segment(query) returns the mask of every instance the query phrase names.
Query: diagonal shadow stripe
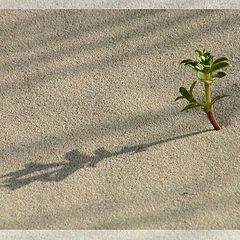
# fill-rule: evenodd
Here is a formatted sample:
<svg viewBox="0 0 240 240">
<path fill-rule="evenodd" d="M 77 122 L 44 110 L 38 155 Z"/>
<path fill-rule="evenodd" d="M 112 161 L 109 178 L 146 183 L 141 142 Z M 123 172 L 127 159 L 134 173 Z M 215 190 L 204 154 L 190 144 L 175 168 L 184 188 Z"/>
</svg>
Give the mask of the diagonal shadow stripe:
<svg viewBox="0 0 240 240">
<path fill-rule="evenodd" d="M 161 11 L 154 12 L 154 14 L 149 14 L 149 16 L 146 20 L 144 25 L 139 26 L 133 29 L 127 29 L 117 34 L 114 34 L 114 36 L 103 34 L 107 36 L 100 40 L 82 44 L 75 47 L 65 45 L 83 35 L 81 28 L 76 30 L 69 31 L 68 33 L 64 32 L 64 38 L 58 35 L 53 36 L 52 39 L 50 39 L 43 37 L 44 42 L 50 42 L 52 47 L 60 43 L 65 46 L 57 50 L 52 50 L 48 49 L 45 53 L 37 54 L 39 55 L 33 57 L 29 57 L 28 60 L 21 60 L 21 64 L 27 67 L 35 65 L 32 62 L 48 62 L 53 59 L 61 59 L 62 56 L 66 55 L 70 55 L 78 53 L 91 52 L 95 51 L 113 44 L 116 44 L 124 40 L 130 40 L 136 37 L 142 37 L 147 36 L 156 32 L 156 31 L 160 33 L 164 28 L 173 28 L 176 24 L 180 24 L 188 21 L 189 20 L 198 19 L 200 15 L 200 17 L 208 17 L 213 11 L 204 11 L 199 15 L 194 12 L 190 11 L 188 15 L 181 15 L 175 19 L 166 19 L 169 21 L 164 21 L 164 16 Z M 0 65 L 0 68 L 4 69 L 10 65 L 11 65 L 12 61 L 10 60 Z M 131 22 L 123 22 L 127 27 L 131 26 Z M 159 21 L 154 20 L 155 16 L 159 14 Z M 18 69 L 23 67 L 15 64 L 14 68 Z M 104 31 L 113 27 L 105 26 Z M 40 40 L 41 44 L 37 44 L 38 48 L 44 44 Z M 145 17 L 144 13 L 141 18 Z M 25 37 L 22 41 L 26 41 Z M 28 50 L 24 53 L 28 53 L 29 49 Z M 95 29 L 89 28 L 93 31 Z M 116 26 L 112 29 L 115 30 Z M 66 40 L 66 34 L 68 35 Z M 20 52 L 23 54 L 24 52 Z"/>
<path fill-rule="evenodd" d="M 126 51 L 122 53 L 115 55 L 103 57 L 98 60 L 82 63 L 84 64 L 75 64 L 67 69 L 61 67 L 57 67 L 52 70 L 44 71 L 31 74 L 31 78 L 27 79 L 32 88 L 37 84 L 46 82 L 50 79 L 48 77 L 54 77 L 57 79 L 54 81 L 58 81 L 68 75 L 83 73 L 92 71 L 97 70 L 101 71 L 109 67 L 117 67 L 124 62 L 128 62 L 132 59 L 140 56 L 147 53 L 153 54 L 157 51 L 161 52 L 161 53 L 165 52 L 169 49 L 176 49 L 180 47 L 182 43 L 190 40 L 198 40 L 199 35 L 208 37 L 210 32 L 213 34 L 219 33 L 219 30 L 224 28 L 229 27 L 229 21 L 232 19 L 227 19 L 220 22 L 217 18 L 216 21 L 212 22 L 208 27 L 201 28 L 193 32 L 188 30 L 175 37 L 169 39 L 168 36 L 161 42 L 157 42 L 153 44 L 143 44 L 130 51 Z M 11 93 L 13 91 L 24 91 L 26 88 L 26 82 L 17 82 L 10 85 L 6 83 L 0 86 L 0 92 L 3 96 L 7 93 Z M 240 15 L 236 15 L 238 16 L 233 16 L 234 23 L 230 26 L 237 25 L 240 20 Z M 38 79 L 38 81 L 35 80 Z"/>
<path fill-rule="evenodd" d="M 66 33 L 69 36 L 74 35 L 81 36 L 85 34 L 97 31 L 103 30 L 108 27 L 113 27 L 122 24 L 128 24 L 135 20 L 139 20 L 145 17 L 151 16 L 159 13 L 159 10 L 143 10 L 145 9 L 137 10 L 98 10 L 73 10 L 58 9 L 51 10 L 47 9 L 45 10 L 13 10 L 16 12 L 20 11 L 22 12 L 24 11 L 28 14 L 32 14 L 27 18 L 21 19 L 12 23 L 10 22 L 4 24 L 0 26 L 0 30 L 5 31 L 5 27 L 7 24 L 7 29 L 14 30 L 16 29 L 24 34 L 24 29 L 28 28 L 31 24 L 35 27 L 37 22 L 43 21 L 48 23 L 52 20 L 48 20 L 50 19 L 60 18 L 60 20 L 67 23 L 70 21 L 69 18 L 68 13 L 71 12 L 71 19 L 75 16 L 74 20 L 78 23 L 78 21 L 83 19 L 90 18 L 94 18 L 95 13 L 107 12 L 118 13 L 114 18 L 110 17 L 106 14 L 103 19 L 104 20 L 99 19 L 95 22 L 85 26 L 83 25 L 76 24 L 76 29 L 72 28 L 67 31 L 60 32 L 56 39 L 56 35 L 45 36 L 47 35 L 40 35 L 43 33 L 39 31 L 39 35 L 33 35 L 31 39 L 28 39 L 27 36 L 23 36 L 23 38 L 18 40 L 28 41 L 29 46 L 33 43 L 39 46 L 46 45 L 39 36 L 43 37 L 45 42 L 50 42 L 55 44 L 65 39 Z M 161 11 L 163 14 L 166 10 L 162 9 Z M 45 30 L 45 25 L 42 25 L 43 29 L 41 30 Z M 5 12 L 13 12 L 12 10 L 8 10 Z M 7 37 L 6 40 L 10 40 Z"/>
</svg>

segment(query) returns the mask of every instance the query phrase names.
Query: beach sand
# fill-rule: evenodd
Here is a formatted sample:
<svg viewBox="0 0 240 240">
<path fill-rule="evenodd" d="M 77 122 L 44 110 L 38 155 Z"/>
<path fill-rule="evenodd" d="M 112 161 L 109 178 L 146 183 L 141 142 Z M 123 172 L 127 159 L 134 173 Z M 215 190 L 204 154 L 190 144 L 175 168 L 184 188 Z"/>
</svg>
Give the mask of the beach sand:
<svg viewBox="0 0 240 240">
<path fill-rule="evenodd" d="M 240 140 L 239 135 L 240 85 L 239 81 L 240 15 L 239 10 L 41 10 L 0 10 L 0 100 L 1 104 L 0 125 L 0 186 L 0 229 L 228 229 L 238 229 L 240 225 L 240 159 L 239 154 Z M 184 101 L 174 102 L 180 86 L 189 87 L 195 79 L 194 72 L 179 64 L 181 60 L 194 57 L 194 49 L 205 48 L 218 57 L 225 56 L 229 58 L 231 66 L 227 70 L 227 76 L 216 81 L 213 87 L 213 95 L 222 92 L 232 95 L 215 104 L 215 115 L 224 130 L 214 131 L 205 114 L 200 111 L 179 112 L 185 105 Z M 195 90 L 201 95 L 202 86 L 199 82 Z"/>
</svg>

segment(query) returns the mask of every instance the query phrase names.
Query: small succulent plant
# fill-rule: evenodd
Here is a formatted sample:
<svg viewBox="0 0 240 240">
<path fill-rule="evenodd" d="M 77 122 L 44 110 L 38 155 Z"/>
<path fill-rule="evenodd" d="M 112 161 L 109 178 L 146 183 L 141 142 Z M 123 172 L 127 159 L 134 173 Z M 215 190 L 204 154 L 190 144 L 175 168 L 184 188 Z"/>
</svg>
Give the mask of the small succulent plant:
<svg viewBox="0 0 240 240">
<path fill-rule="evenodd" d="M 215 130 L 220 130 L 221 128 L 215 118 L 213 114 L 213 106 L 215 102 L 229 95 L 227 94 L 220 94 L 212 98 L 211 93 L 211 87 L 217 78 L 221 78 L 227 75 L 222 69 L 229 66 L 227 57 L 222 57 L 215 59 L 214 55 L 211 55 L 210 51 L 202 50 L 195 50 L 197 60 L 186 59 L 180 63 L 192 68 L 196 73 L 197 78 L 203 83 L 204 87 L 204 101 L 199 101 L 193 93 L 193 90 L 197 82 L 197 81 L 193 82 L 188 91 L 185 87 L 180 87 L 179 91 L 181 95 L 174 100 L 176 101 L 180 99 L 184 99 L 188 101 L 188 105 L 187 105 L 181 110 L 184 111 L 194 108 L 199 108 L 203 110 L 207 115 L 209 120 L 213 126 Z"/>
</svg>

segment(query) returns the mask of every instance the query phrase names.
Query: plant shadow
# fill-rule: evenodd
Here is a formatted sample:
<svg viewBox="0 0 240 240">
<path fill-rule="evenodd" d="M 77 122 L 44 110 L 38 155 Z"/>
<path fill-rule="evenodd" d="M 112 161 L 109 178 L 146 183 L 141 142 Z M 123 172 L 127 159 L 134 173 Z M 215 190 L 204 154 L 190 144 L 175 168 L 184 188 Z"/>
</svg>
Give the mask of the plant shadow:
<svg viewBox="0 0 240 240">
<path fill-rule="evenodd" d="M 11 190 L 15 190 L 25 186 L 35 181 L 48 182 L 52 181 L 57 182 L 62 181 L 70 175 L 82 168 L 87 167 L 91 168 L 96 166 L 99 162 L 105 159 L 124 154 L 135 154 L 140 152 L 145 151 L 150 147 L 161 144 L 180 139 L 200 134 L 205 132 L 214 131 L 210 129 L 208 129 L 169 138 L 148 143 L 138 144 L 136 145 L 123 147 L 121 150 L 113 152 L 107 151 L 104 147 L 96 149 L 94 152 L 94 155 L 89 155 L 80 152 L 76 149 L 70 151 L 64 154 L 64 159 L 66 160 L 60 162 L 44 164 L 31 162 L 27 164 L 25 164 L 24 169 L 18 170 L 14 172 L 11 172 L 0 177 L 3 179 L 1 187 L 7 188 Z"/>
</svg>

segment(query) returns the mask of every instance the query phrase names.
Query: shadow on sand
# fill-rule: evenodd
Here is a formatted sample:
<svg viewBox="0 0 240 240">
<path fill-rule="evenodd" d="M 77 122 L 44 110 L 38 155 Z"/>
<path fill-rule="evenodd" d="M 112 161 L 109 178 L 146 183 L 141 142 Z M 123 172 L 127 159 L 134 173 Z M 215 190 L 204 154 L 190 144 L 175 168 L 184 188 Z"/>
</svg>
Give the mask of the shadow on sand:
<svg viewBox="0 0 240 240">
<path fill-rule="evenodd" d="M 31 162 L 25 165 L 23 169 L 0 176 L 3 180 L 0 186 L 15 190 L 31 183 L 35 181 L 40 181 L 44 182 L 53 181 L 57 182 L 62 180 L 78 170 L 85 167 L 96 167 L 97 163 L 105 159 L 123 154 L 134 154 L 139 152 L 146 151 L 149 147 L 160 144 L 188 137 L 206 132 L 213 131 L 208 129 L 206 130 L 200 131 L 182 135 L 148 143 L 146 143 L 130 146 L 123 147 L 121 150 L 114 152 L 110 152 L 104 149 L 104 147 L 96 149 L 93 156 L 88 155 L 81 153 L 75 149 L 65 153 L 64 158 L 65 160 L 60 162 L 45 164 L 35 163 Z"/>
</svg>

